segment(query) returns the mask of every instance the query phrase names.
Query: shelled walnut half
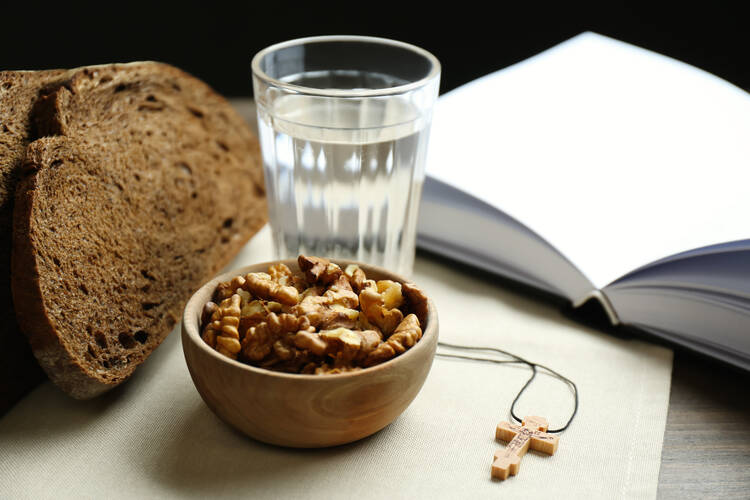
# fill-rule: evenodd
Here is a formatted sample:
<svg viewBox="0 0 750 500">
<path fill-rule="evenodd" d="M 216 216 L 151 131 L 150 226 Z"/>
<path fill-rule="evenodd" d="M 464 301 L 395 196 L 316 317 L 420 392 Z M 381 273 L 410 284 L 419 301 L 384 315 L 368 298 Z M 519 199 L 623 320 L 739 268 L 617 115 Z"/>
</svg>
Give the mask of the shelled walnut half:
<svg viewBox="0 0 750 500">
<path fill-rule="evenodd" d="M 385 362 L 413 347 L 422 336 L 427 318 L 427 298 L 421 290 L 411 283 L 368 279 L 363 269 L 353 263 L 344 269 L 325 258 L 300 255 L 298 259 L 299 272 L 295 272 L 283 263 L 272 264 L 266 272 L 257 272 L 235 277 L 218 285 L 212 301 L 205 304 L 201 325 L 202 337 L 208 345 L 232 359 L 263 368 L 293 373 L 316 374 L 335 374 L 356 371 Z"/>
</svg>

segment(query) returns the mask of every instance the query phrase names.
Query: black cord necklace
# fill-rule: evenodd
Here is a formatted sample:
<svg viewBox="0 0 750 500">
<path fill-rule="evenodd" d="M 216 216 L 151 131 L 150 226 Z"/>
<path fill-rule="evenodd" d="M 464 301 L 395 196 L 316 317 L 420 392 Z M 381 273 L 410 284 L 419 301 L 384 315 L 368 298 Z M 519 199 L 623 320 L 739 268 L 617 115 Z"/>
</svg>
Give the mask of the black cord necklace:
<svg viewBox="0 0 750 500">
<path fill-rule="evenodd" d="M 570 425 L 577 413 L 579 402 L 577 386 L 573 381 L 548 367 L 540 364 L 529 361 L 517 355 L 501 349 L 490 347 L 469 346 L 438 342 L 438 346 L 460 350 L 485 352 L 489 351 L 502 354 L 511 358 L 503 360 L 437 352 L 436 357 L 463 359 L 484 362 L 500 364 L 526 364 L 531 368 L 532 374 L 517 394 L 514 399 L 511 405 L 510 412 L 511 417 L 518 423 L 522 423 L 522 419 L 517 416 L 515 412 L 515 406 L 521 396 L 534 380 L 537 374 L 538 369 L 545 371 L 552 376 L 564 382 L 572 389 L 574 398 L 574 409 L 568 421 L 560 428 L 547 430 L 546 433 L 560 433 L 567 429 Z"/>
</svg>

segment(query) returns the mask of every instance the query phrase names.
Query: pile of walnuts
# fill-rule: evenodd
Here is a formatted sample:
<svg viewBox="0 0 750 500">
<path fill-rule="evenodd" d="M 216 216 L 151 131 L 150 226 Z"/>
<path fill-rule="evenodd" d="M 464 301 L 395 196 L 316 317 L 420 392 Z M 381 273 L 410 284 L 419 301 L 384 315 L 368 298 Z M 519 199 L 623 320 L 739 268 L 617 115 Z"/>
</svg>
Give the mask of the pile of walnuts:
<svg viewBox="0 0 750 500">
<path fill-rule="evenodd" d="M 316 374 L 332 374 L 358 370 L 384 362 L 406 351 L 421 338 L 427 315 L 427 298 L 415 285 L 387 280 L 375 281 L 367 278 L 363 270 L 354 264 L 343 269 L 326 258 L 301 256 L 297 259 L 301 273 L 294 273 L 283 263 L 271 265 L 266 273 L 250 273 L 219 284 L 211 301 L 204 305 L 201 328 L 204 341 L 217 351 L 231 358 L 264 368 L 293 373 Z"/>
</svg>

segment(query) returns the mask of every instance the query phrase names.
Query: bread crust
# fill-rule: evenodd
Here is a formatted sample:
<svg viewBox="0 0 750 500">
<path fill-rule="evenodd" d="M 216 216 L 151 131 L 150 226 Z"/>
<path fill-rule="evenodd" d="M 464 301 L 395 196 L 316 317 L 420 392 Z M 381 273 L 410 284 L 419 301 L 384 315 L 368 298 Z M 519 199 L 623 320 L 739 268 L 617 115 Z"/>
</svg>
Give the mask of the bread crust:
<svg viewBox="0 0 750 500">
<path fill-rule="evenodd" d="M 38 100 L 39 94 L 47 88 L 53 88 L 66 78 L 66 70 L 47 70 L 43 71 L 0 71 L 0 309 L 3 319 L 0 329 L 0 416 L 20 398 L 46 377 L 39 366 L 30 348 L 27 340 L 20 330 L 16 320 L 13 306 L 10 281 L 11 269 L 12 219 L 15 192 L 27 146 L 32 138 L 33 131 L 31 112 Z"/>
</svg>

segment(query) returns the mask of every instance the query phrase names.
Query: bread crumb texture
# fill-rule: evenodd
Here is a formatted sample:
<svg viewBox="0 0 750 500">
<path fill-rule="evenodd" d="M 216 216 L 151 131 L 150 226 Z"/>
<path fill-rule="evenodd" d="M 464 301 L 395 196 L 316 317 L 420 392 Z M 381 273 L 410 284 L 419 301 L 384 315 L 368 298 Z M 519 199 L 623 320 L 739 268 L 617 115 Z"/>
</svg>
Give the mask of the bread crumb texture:
<svg viewBox="0 0 750 500">
<path fill-rule="evenodd" d="M 65 83 L 40 99 L 35 111 L 35 125 L 42 137 L 30 145 L 26 155 L 25 172 L 18 187 L 14 226 L 13 289 L 19 320 L 42 367 L 54 382 L 74 397 L 89 398 L 119 384 L 158 346 L 178 321 L 179 315 L 191 293 L 226 264 L 267 219 L 258 142 L 241 117 L 207 85 L 177 69 L 157 62 L 83 68 L 73 73 Z"/>
</svg>

